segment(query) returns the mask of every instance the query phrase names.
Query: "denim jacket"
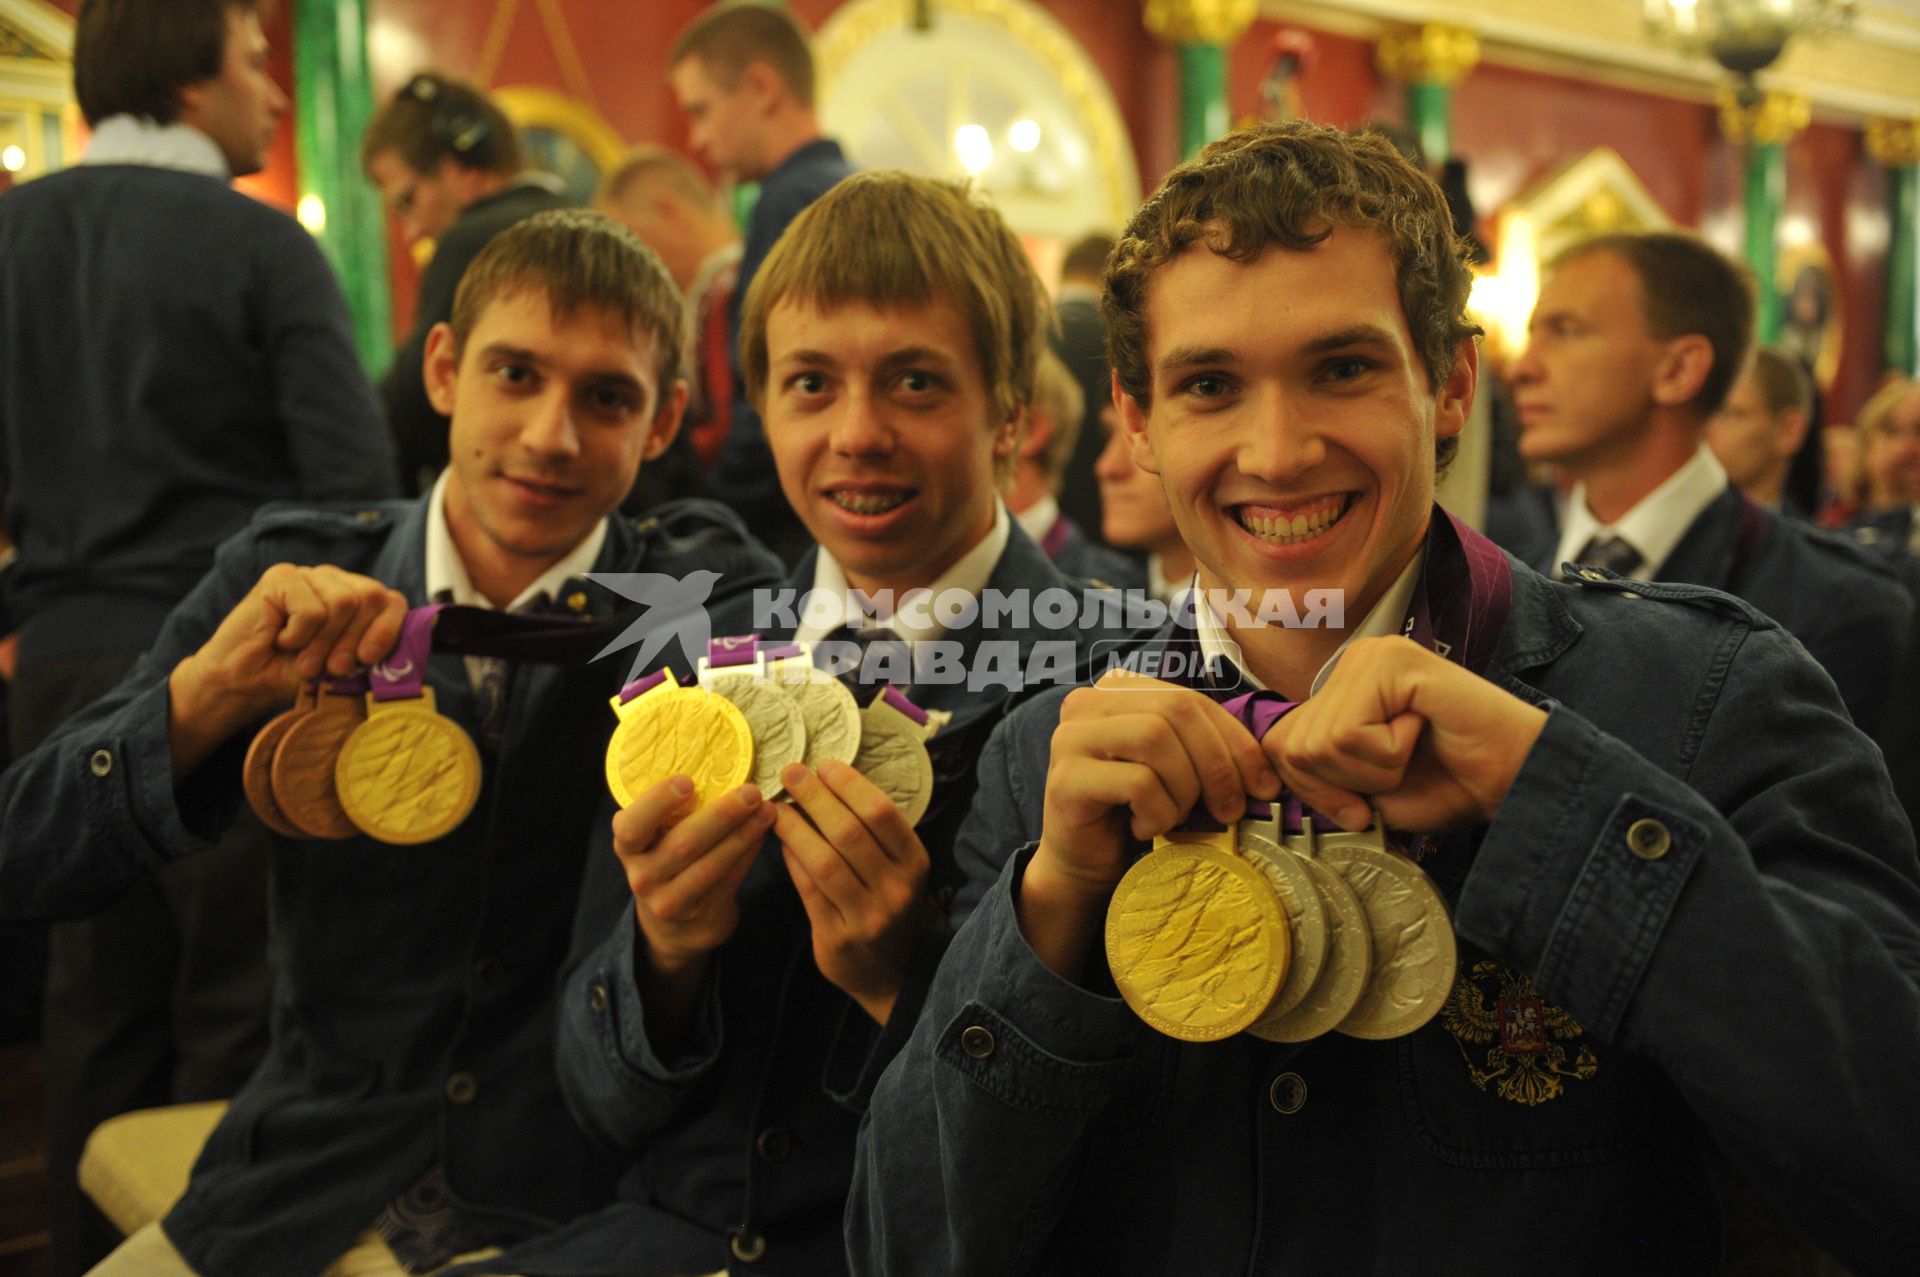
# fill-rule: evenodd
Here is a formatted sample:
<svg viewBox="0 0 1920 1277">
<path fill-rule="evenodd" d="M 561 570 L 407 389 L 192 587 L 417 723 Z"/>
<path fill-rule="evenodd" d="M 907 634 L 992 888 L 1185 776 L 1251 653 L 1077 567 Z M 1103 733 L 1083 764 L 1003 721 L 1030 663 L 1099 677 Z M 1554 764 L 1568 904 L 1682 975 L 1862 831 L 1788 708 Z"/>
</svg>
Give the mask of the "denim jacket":
<svg viewBox="0 0 1920 1277">
<path fill-rule="evenodd" d="M 1027 947 L 1014 913 L 1023 871 L 1040 832 L 1049 743 L 1063 696 L 1036 697 L 1002 724 L 981 762 L 979 796 L 960 841 L 963 924 L 937 976 L 915 1033 L 876 1088 L 862 1136 L 847 1229 L 855 1272 L 866 1274 L 1274 1274 L 1464 1272 L 1700 1273 L 1714 1271 L 1721 1247 L 1723 1170 L 1736 1167 L 1777 1214 L 1863 1273 L 1912 1273 L 1920 1232 L 1920 867 L 1877 753 L 1849 720 L 1831 681 L 1786 632 L 1744 603 L 1700 586 L 1621 582 L 1600 571 L 1554 583 L 1515 563 L 1513 609 L 1489 677 L 1551 713 L 1493 823 L 1443 839 L 1424 863 L 1449 901 L 1460 943 L 1459 981 L 1439 1016 L 1400 1041 L 1368 1042 L 1337 1035 L 1290 1047 L 1243 1035 L 1210 1045 L 1174 1042 L 1137 1021 L 1102 974 L 1079 986 L 1057 978 Z M 1639 821 L 1655 821 L 1665 837 L 1628 839 Z"/>
<path fill-rule="evenodd" d="M 566 983 L 560 1023 L 560 1074 L 570 1107 L 587 1132 L 631 1161 L 616 1204 L 552 1236 L 517 1248 L 482 1268 L 519 1274 L 704 1273 L 723 1268 L 743 1273 L 832 1274 L 846 1271 L 841 1219 L 852 1170 L 855 1132 L 875 1080 L 906 1039 L 951 934 L 942 923 L 922 930 L 900 995 L 883 1030 L 820 973 L 813 958 L 809 922 L 771 835 L 739 891 L 741 917 L 733 936 L 716 952 L 687 1041 L 677 1055 L 662 1060 L 652 1047 L 635 971 L 638 931 L 629 884 L 610 853 L 582 896 L 578 965 Z M 928 893 L 942 907 L 959 883 L 952 843 L 973 793 L 974 770 L 988 735 L 1009 706 L 1011 688 L 922 683 L 911 691 L 917 705 L 955 715 L 929 743 L 937 776 L 934 804 L 917 829 L 931 859 Z M 1037 611 L 1027 622 L 988 626 L 979 617 L 945 636 L 972 655 L 989 642 L 1014 643 L 1025 661 L 1039 642 L 1067 643 L 1076 664 L 1060 673 L 1075 683 L 1099 644 L 1133 638 L 1124 627 L 1061 631 L 1041 625 Z M 1078 590 L 1016 526 L 985 588 L 1004 594 Z M 803 594 L 814 578 L 810 555 L 787 582 Z"/>
<path fill-rule="evenodd" d="M 357 837 L 343 841 L 277 840 L 271 871 L 269 959 L 274 978 L 268 1055 L 211 1136 L 164 1230 L 186 1260 L 207 1277 L 317 1274 L 349 1247 L 382 1208 L 431 1166 L 441 1166 L 461 1212 L 479 1235 L 500 1242 L 542 1231 L 609 1198 L 616 1166 L 573 1130 L 551 1064 L 555 981 L 565 959 L 583 865 L 612 855 L 602 753 L 613 722 L 606 705 L 626 666 L 617 658 L 579 666 L 525 663 L 515 669 L 508 690 L 504 743 L 486 763 L 475 813 L 447 837 L 404 848 Z M 215 568 L 168 619 L 154 646 L 122 683 L 0 778 L 0 917 L 70 916 L 98 906 L 151 869 L 201 850 L 238 813 L 247 732 L 235 737 L 176 788 L 168 745 L 167 674 L 199 647 L 272 563 L 331 564 L 384 581 L 417 605 L 424 602 L 425 499 L 354 508 L 270 508 L 220 549 Z M 773 578 L 775 569 L 730 513 L 708 503 L 673 503 L 644 521 L 614 519 L 596 569 L 687 574 L 699 567 L 724 573 L 713 600 Z M 427 669 L 439 712 L 475 731 L 479 707 L 461 655 L 437 654 Z M 560 593 L 581 614 L 611 612 L 612 596 L 585 586 Z"/>
</svg>

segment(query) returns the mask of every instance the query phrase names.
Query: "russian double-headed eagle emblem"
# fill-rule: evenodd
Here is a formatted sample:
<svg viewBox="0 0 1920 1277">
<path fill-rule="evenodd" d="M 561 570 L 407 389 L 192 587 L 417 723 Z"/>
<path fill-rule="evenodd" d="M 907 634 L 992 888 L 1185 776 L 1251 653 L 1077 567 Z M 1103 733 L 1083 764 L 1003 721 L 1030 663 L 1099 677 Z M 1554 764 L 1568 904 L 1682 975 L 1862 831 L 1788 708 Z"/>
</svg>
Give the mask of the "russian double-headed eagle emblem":
<svg viewBox="0 0 1920 1277">
<path fill-rule="evenodd" d="M 1588 1045 L 1578 1044 L 1569 1064 L 1568 1043 L 1584 1036 L 1584 1028 L 1563 1009 L 1544 1002 L 1528 979 L 1493 961 L 1481 961 L 1460 974 L 1440 1013 L 1440 1021 L 1456 1041 L 1473 1083 L 1482 1090 L 1530 1108 L 1561 1096 L 1567 1079 L 1588 1080 L 1597 1073 L 1598 1062 Z M 1479 1064 L 1475 1062 L 1480 1048 L 1486 1048 Z"/>
</svg>

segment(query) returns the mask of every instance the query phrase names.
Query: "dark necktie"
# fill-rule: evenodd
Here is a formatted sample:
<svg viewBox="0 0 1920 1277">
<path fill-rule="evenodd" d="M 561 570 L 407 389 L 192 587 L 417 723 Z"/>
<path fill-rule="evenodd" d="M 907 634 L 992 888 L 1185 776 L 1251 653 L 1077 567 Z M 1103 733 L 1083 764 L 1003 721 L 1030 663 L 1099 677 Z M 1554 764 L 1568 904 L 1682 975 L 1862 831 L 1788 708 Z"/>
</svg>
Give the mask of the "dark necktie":
<svg viewBox="0 0 1920 1277">
<path fill-rule="evenodd" d="M 1617 536 L 1595 536 L 1575 558 L 1576 563 L 1604 568 L 1622 577 L 1632 577 L 1644 562 L 1642 555 L 1629 543 Z"/>
</svg>

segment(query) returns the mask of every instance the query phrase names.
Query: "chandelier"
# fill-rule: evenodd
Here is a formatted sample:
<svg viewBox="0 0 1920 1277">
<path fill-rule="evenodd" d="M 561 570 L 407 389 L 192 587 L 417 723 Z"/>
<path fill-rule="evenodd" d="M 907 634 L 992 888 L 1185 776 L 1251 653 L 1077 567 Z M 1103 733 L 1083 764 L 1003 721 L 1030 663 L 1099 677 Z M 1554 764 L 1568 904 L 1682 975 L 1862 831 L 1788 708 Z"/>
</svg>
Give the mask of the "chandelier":
<svg viewBox="0 0 1920 1277">
<path fill-rule="evenodd" d="M 1753 75 L 1775 62 L 1794 35 L 1832 32 L 1850 25 L 1855 15 L 1855 0 L 1645 0 L 1645 22 L 1652 39 L 1692 55 L 1706 55 L 1739 77 L 1741 97 L 1758 96 Z"/>
</svg>

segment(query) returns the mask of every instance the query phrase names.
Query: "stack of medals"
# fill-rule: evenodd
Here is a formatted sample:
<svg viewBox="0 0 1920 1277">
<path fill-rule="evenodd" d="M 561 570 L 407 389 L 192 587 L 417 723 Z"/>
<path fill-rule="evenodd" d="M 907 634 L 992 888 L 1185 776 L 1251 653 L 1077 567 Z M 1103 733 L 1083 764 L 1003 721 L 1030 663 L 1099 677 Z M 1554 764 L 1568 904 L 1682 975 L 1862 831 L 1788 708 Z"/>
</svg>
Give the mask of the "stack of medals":
<svg viewBox="0 0 1920 1277">
<path fill-rule="evenodd" d="M 396 651 L 366 674 L 344 679 L 320 679 L 301 690 L 294 706 L 266 723 L 250 745 L 243 769 L 243 787 L 251 807 L 270 830 L 290 838 L 343 839 L 362 833 L 392 844 L 414 844 L 440 837 L 462 823 L 474 804 L 481 784 L 479 755 L 462 727 L 437 713 L 432 692 L 423 679 L 437 606 L 409 612 Z"/>
<path fill-rule="evenodd" d="M 750 780 L 769 800 L 782 797 L 781 771 L 794 762 L 816 768 L 829 761 L 850 764 L 895 800 L 912 824 L 923 816 L 930 801 L 934 775 L 925 742 L 944 720 L 919 709 L 891 687 L 863 711 L 842 681 L 815 666 L 809 644 L 763 647 L 755 636 L 714 639 L 690 688 L 664 670 L 629 684 L 611 703 L 619 720 L 608 746 L 606 765 L 609 788 L 622 808 L 655 783 L 675 775 L 688 775 L 694 782 L 699 806 Z"/>
<path fill-rule="evenodd" d="M 1127 1003 L 1150 1027 L 1182 1041 L 1216 1041 L 1244 1031 L 1275 1042 L 1303 1042 L 1334 1030 L 1357 1038 L 1388 1039 L 1414 1032 L 1437 1013 L 1453 986 L 1458 951 L 1444 898 L 1422 868 L 1386 838 L 1378 816 L 1365 832 L 1320 831 L 1293 799 L 1283 804 L 1250 803 L 1249 818 L 1225 830 L 1176 832 L 1161 836 L 1120 881 L 1109 905 L 1105 945 L 1113 980 Z"/>
</svg>

